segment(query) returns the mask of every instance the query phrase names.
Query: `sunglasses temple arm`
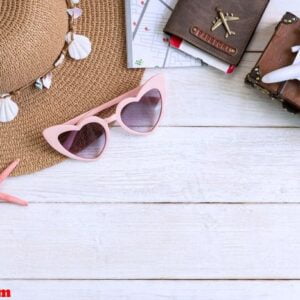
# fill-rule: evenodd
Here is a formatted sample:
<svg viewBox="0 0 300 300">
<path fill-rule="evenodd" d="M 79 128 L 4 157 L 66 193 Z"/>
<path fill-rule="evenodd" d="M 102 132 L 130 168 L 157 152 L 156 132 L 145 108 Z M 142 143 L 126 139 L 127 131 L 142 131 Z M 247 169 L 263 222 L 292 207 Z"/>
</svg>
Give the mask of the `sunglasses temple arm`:
<svg viewBox="0 0 300 300">
<path fill-rule="evenodd" d="M 0 175 L 0 183 L 2 183 L 14 170 L 18 165 L 20 163 L 20 159 L 18 159 L 16 160 L 7 167 Z"/>
<path fill-rule="evenodd" d="M 0 193 L 0 200 L 4 201 L 4 202 L 16 204 L 22 206 L 27 206 L 28 204 L 28 202 L 19 198 L 6 194 Z"/>
</svg>

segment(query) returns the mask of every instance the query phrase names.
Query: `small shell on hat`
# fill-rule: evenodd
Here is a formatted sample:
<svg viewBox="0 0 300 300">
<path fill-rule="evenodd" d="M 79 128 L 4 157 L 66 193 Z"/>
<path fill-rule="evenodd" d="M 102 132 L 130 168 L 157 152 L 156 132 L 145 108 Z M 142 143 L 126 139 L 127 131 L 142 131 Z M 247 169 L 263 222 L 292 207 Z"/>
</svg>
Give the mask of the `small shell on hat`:
<svg viewBox="0 0 300 300">
<path fill-rule="evenodd" d="M 15 119 L 16 116 L 18 115 L 19 109 L 18 105 L 12 100 L 10 95 L 0 95 L 0 122 L 7 123 L 5 122 L 9 122 Z"/>
<path fill-rule="evenodd" d="M 42 80 L 41 78 L 38 78 L 35 83 L 34 85 L 36 89 L 41 90 L 43 89 L 43 85 Z"/>
<path fill-rule="evenodd" d="M 46 89 L 50 89 L 50 88 L 52 84 L 52 80 L 53 76 L 51 72 L 49 73 L 43 77 L 42 76 L 42 81 L 43 85 Z"/>
<path fill-rule="evenodd" d="M 52 84 L 52 80 L 53 76 L 51 72 L 49 73 L 43 77 L 37 79 L 35 83 L 35 87 L 39 90 L 42 90 L 43 88 L 50 89 L 50 88 Z"/>
<path fill-rule="evenodd" d="M 75 5 L 80 3 L 80 0 L 71 0 L 72 4 Z"/>
<path fill-rule="evenodd" d="M 63 63 L 65 59 L 65 55 L 63 52 L 58 59 L 54 64 L 55 67 L 57 67 L 63 64 Z"/>
<path fill-rule="evenodd" d="M 75 19 L 77 19 L 81 16 L 82 16 L 83 11 L 81 11 L 83 10 L 77 7 L 75 7 L 73 8 L 67 9 L 68 14 Z"/>
<path fill-rule="evenodd" d="M 91 41 L 86 36 L 80 35 L 70 32 L 66 35 L 66 40 L 69 45 L 68 48 L 68 52 L 71 58 L 76 59 L 74 60 L 79 60 L 87 58 L 90 54 L 92 50 L 92 48 Z"/>
</svg>

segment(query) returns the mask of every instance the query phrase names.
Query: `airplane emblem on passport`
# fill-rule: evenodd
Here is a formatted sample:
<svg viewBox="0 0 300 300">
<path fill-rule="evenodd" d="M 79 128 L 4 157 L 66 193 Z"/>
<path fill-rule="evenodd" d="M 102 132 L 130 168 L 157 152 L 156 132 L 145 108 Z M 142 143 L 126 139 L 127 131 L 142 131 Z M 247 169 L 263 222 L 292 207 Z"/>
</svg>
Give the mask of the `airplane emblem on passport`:
<svg viewBox="0 0 300 300">
<path fill-rule="evenodd" d="M 230 29 L 229 22 L 236 21 L 240 20 L 240 18 L 236 16 L 235 17 L 233 13 L 225 13 L 219 8 L 216 9 L 218 15 L 213 22 L 213 27 L 212 25 L 211 31 L 215 31 L 217 29 L 222 25 L 224 26 L 226 31 L 225 38 L 227 39 L 229 36 L 236 35 L 236 33 Z"/>
</svg>

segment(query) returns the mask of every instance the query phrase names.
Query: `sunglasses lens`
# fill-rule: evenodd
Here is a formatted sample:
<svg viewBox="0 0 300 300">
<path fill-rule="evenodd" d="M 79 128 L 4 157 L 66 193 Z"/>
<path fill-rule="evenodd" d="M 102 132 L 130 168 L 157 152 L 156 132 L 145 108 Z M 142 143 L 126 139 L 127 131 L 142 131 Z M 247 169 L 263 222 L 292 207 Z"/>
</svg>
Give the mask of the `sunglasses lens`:
<svg viewBox="0 0 300 300">
<path fill-rule="evenodd" d="M 153 130 L 157 125 L 160 119 L 162 111 L 162 97 L 158 89 L 153 89 L 148 92 L 141 98 L 139 102 L 133 102 L 124 107 L 121 113 L 121 118 L 124 124 L 129 128 L 134 131 L 141 133 L 147 133 Z"/>
<path fill-rule="evenodd" d="M 81 158 L 88 159 L 94 159 L 100 156 L 104 149 L 106 144 L 106 133 L 104 127 L 97 123 L 91 123 L 86 125 L 79 131 L 71 131 L 61 134 L 58 138 L 61 144 L 66 150 L 75 155 Z"/>
</svg>

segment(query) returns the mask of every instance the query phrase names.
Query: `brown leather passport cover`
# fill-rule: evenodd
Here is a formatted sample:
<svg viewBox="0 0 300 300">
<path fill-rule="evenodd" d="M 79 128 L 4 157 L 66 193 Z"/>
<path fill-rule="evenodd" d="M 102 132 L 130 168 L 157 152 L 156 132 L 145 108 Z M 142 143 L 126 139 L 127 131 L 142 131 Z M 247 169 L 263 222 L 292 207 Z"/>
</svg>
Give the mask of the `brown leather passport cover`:
<svg viewBox="0 0 300 300">
<path fill-rule="evenodd" d="M 179 0 L 170 19 L 167 24 L 164 31 L 170 35 L 174 35 L 213 55 L 214 56 L 232 65 L 238 65 L 268 4 L 269 0 Z M 227 39 L 225 36 L 227 31 L 223 22 L 216 30 L 212 31 L 213 22 L 218 18 L 222 19 L 217 11 L 217 9 L 222 10 L 223 16 L 227 18 L 232 17 L 231 14 L 235 17 L 239 17 L 239 20 L 231 21 L 227 22 L 230 30 L 235 32 L 235 35 L 230 35 Z"/>
<path fill-rule="evenodd" d="M 271 97 L 271 98 L 280 100 L 285 108 L 290 111 L 296 113 L 300 112 L 300 82 L 296 80 L 287 81 L 282 83 L 268 84 L 264 84 L 261 80 L 263 76 L 270 72 L 292 64 L 296 56 L 296 54 L 291 51 L 292 46 L 300 45 L 300 19 L 296 16 L 290 13 L 286 13 L 276 28 L 274 34 L 265 50 L 250 74 L 247 75 L 246 82 Z"/>
</svg>

